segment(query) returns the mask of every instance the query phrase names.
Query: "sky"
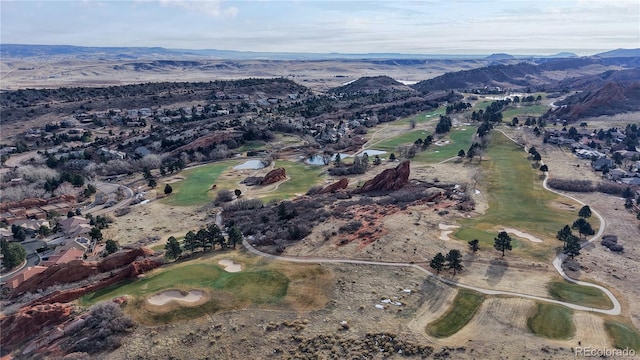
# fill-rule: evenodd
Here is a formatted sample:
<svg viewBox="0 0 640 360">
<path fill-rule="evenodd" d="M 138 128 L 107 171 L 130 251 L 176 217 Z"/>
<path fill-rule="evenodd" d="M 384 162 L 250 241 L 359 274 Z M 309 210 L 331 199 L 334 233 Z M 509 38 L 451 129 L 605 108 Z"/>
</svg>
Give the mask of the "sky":
<svg viewBox="0 0 640 360">
<path fill-rule="evenodd" d="M 268 52 L 449 54 L 480 54 L 507 53 L 517 55 L 533 54 L 546 55 L 567 51 L 585 55 L 620 48 L 640 48 L 640 0 L 560 0 L 548 1 L 526 0 L 473 0 L 371 1 L 315 0 L 278 1 L 260 0 L 230 1 L 135 0 L 131 1 L 44 1 L 0 0 L 0 44 L 33 44 L 95 46 L 160 47 L 175 49 L 208 49 Z"/>
</svg>

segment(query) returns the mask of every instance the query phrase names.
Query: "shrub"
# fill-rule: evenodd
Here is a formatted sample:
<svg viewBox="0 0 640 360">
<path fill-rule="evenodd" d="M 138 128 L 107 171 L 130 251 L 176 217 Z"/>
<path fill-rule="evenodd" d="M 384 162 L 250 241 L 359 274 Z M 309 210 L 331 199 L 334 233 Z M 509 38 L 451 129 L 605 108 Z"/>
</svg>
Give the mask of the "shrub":
<svg viewBox="0 0 640 360">
<path fill-rule="evenodd" d="M 355 232 L 362 226 L 362 222 L 358 220 L 356 221 L 352 221 L 340 227 L 338 231 L 343 232 L 351 233 Z"/>
<path fill-rule="evenodd" d="M 75 352 L 85 352 L 89 354 L 95 354 L 107 350 L 113 350 L 121 345 L 125 335 L 133 330 L 135 323 L 127 316 L 122 311 L 118 305 L 112 302 L 103 302 L 95 305 L 91 308 L 82 328 L 77 330 L 71 340 L 71 350 Z"/>
<path fill-rule="evenodd" d="M 241 199 L 233 203 L 223 205 L 223 211 L 228 211 L 228 212 L 244 210 L 250 210 L 262 208 L 263 204 L 261 200 L 257 199 Z"/>
<path fill-rule="evenodd" d="M 215 203 L 218 204 L 225 202 L 228 202 L 233 200 L 234 196 L 232 192 L 228 190 L 222 189 L 223 190 L 219 190 L 216 196 Z"/>
<path fill-rule="evenodd" d="M 584 180 L 564 179 L 553 178 L 548 180 L 547 184 L 551 187 L 558 190 L 570 191 L 577 192 L 591 192 L 596 190 L 592 182 L 588 180 Z"/>
</svg>

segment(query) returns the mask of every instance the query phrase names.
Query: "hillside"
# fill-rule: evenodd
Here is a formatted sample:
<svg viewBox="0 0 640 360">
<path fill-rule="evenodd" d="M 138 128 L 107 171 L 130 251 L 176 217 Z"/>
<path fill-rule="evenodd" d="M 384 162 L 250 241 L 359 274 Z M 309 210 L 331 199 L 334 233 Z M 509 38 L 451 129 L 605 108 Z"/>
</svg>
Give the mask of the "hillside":
<svg viewBox="0 0 640 360">
<path fill-rule="evenodd" d="M 437 90 L 480 88 L 486 86 L 517 87 L 526 87 L 535 84 L 542 84 L 546 82 L 535 79 L 540 76 L 540 71 L 536 65 L 528 63 L 520 63 L 513 65 L 495 65 L 482 68 L 449 73 L 439 76 L 435 78 L 422 81 L 412 86 L 415 90 L 426 92 Z"/>
<path fill-rule="evenodd" d="M 640 48 L 635 48 L 637 49 L 617 49 L 609 51 L 596 54 L 593 56 L 604 57 L 640 57 Z"/>
<path fill-rule="evenodd" d="M 575 121 L 581 118 L 615 114 L 633 111 L 640 111 L 640 81 L 628 82 L 613 81 L 605 83 L 602 87 L 594 91 L 587 91 L 573 95 L 558 103 L 557 105 L 561 105 L 557 110 L 547 115 L 570 121 Z"/>
<path fill-rule="evenodd" d="M 349 94 L 358 93 L 374 93 L 394 90 L 399 91 L 415 91 L 410 87 L 405 85 L 387 76 L 377 76 L 373 77 L 362 77 L 345 85 L 331 89 L 330 92 L 335 93 L 345 93 Z"/>
<path fill-rule="evenodd" d="M 523 88 L 527 87 L 538 88 L 557 87 L 559 81 L 574 79 L 585 76 L 602 74 L 608 71 L 640 67 L 640 57 L 616 57 L 606 58 L 584 57 L 582 58 L 545 59 L 538 59 L 511 65 L 495 65 L 469 70 L 448 73 L 434 78 L 422 81 L 412 86 L 414 89 L 425 92 L 437 90 L 462 89 L 475 89 L 487 86 L 496 86 L 504 88 Z M 562 85 L 569 89 L 582 90 L 582 87 L 572 87 L 570 81 Z"/>
</svg>

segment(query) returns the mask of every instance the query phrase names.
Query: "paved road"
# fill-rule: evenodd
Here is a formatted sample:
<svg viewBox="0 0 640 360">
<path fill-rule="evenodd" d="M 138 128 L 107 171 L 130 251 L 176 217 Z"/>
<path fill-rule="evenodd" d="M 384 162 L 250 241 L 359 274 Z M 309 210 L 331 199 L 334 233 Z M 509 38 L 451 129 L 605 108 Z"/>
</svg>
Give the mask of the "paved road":
<svg viewBox="0 0 640 360">
<path fill-rule="evenodd" d="M 134 192 L 130 188 L 119 184 L 113 183 L 98 182 L 96 185 L 97 190 L 102 192 L 108 196 L 107 203 L 115 201 L 115 195 L 119 188 L 124 190 L 125 198 L 112 206 L 105 207 L 104 205 L 97 205 L 91 204 L 89 209 L 85 210 L 84 213 L 90 213 L 94 215 L 101 215 L 108 212 L 115 211 L 129 204 L 134 196 Z"/>
</svg>

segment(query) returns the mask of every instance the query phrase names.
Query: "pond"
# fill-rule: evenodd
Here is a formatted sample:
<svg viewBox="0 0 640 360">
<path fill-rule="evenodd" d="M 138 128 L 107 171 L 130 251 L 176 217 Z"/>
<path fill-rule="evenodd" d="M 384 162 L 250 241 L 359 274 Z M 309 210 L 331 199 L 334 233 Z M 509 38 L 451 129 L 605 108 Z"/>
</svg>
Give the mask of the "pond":
<svg viewBox="0 0 640 360">
<path fill-rule="evenodd" d="M 326 165 L 324 161 L 324 159 L 323 155 L 319 154 L 315 155 L 307 158 L 304 162 L 307 164 L 312 165 Z M 340 153 L 340 157 L 343 159 L 349 157 L 353 157 L 352 155 L 348 154 Z M 337 154 L 333 154 L 330 159 L 330 161 L 334 161 Z"/>
<path fill-rule="evenodd" d="M 233 168 L 235 170 L 256 169 L 261 169 L 265 167 L 265 164 L 260 160 L 248 160 L 242 164 L 238 165 Z"/>
<path fill-rule="evenodd" d="M 358 156 L 361 156 L 365 154 L 365 153 L 370 157 L 377 155 L 380 155 L 388 153 L 385 151 L 368 149 L 358 154 Z"/>
</svg>

